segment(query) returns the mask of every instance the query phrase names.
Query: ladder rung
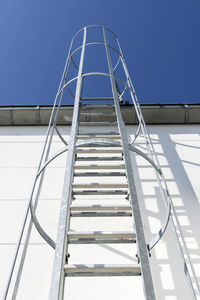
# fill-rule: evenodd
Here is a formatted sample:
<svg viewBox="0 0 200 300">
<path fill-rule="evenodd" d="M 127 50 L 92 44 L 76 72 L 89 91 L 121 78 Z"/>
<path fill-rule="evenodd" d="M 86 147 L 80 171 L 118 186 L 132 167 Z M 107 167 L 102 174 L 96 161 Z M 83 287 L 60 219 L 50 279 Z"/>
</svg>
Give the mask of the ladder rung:
<svg viewBox="0 0 200 300">
<path fill-rule="evenodd" d="M 93 164 L 89 165 L 75 165 L 74 168 L 77 169 L 86 169 L 84 170 L 93 169 L 125 169 L 125 165 L 124 164 L 116 165 L 102 165 Z"/>
<path fill-rule="evenodd" d="M 112 104 L 83 104 L 85 105 L 81 105 L 80 109 L 83 110 L 81 109 L 96 108 L 113 108 L 114 110 L 114 105 Z"/>
<path fill-rule="evenodd" d="M 106 136 L 110 135 L 112 136 L 116 135 L 114 136 L 119 136 L 119 133 L 117 132 L 99 132 L 101 133 L 97 132 L 92 133 L 90 132 L 83 132 L 81 133 L 80 131 L 78 135 L 80 136 L 84 135 L 83 136 L 85 135 L 90 136 L 97 136 L 102 135 Z"/>
<path fill-rule="evenodd" d="M 109 211 L 107 210 L 112 211 L 110 210 L 116 211 L 120 210 L 121 211 L 132 211 L 132 207 L 129 205 L 117 205 L 113 206 L 109 205 L 94 205 L 90 206 L 82 205 L 77 206 L 71 205 L 70 209 L 72 210 L 70 211 Z"/>
<path fill-rule="evenodd" d="M 79 148 L 84 148 L 95 147 L 100 148 L 98 147 L 107 148 L 112 148 L 114 147 L 115 149 L 116 147 L 119 148 L 123 149 L 119 146 L 121 145 L 115 144 L 110 144 L 112 145 L 108 144 L 106 144 L 105 145 L 104 140 L 98 140 L 96 141 L 95 141 L 91 143 L 90 143 L 89 147 L 86 143 L 85 147 L 84 145 L 79 146 L 81 147 Z"/>
<path fill-rule="evenodd" d="M 125 217 L 132 216 L 132 212 L 130 211 L 73 211 L 75 212 L 71 212 L 71 216 L 74 217 Z"/>
<path fill-rule="evenodd" d="M 76 161 L 115 161 L 113 160 L 118 161 L 123 160 L 123 157 L 117 156 L 119 157 L 110 157 L 112 156 L 108 157 L 110 156 L 106 157 L 102 156 L 103 157 L 95 157 L 89 156 L 91 157 L 78 157 L 77 156 Z"/>
<path fill-rule="evenodd" d="M 82 113 L 81 111 L 80 116 L 116 116 L 116 113 L 114 112 L 110 113 L 112 112 L 104 112 L 100 113 L 90 112 L 86 112 Z"/>
<path fill-rule="evenodd" d="M 99 177 L 104 176 L 112 176 L 110 177 L 114 176 L 112 177 L 119 176 L 126 176 L 126 172 L 76 172 L 75 171 L 74 176 L 81 177 L 87 177 L 92 176 L 92 177 L 96 176 L 94 177 L 98 176 L 96 177 L 101 176 Z"/>
<path fill-rule="evenodd" d="M 66 276 L 122 276 L 137 276 L 141 275 L 141 269 L 139 265 L 118 265 L 98 264 L 89 265 L 83 264 L 75 264 L 71 265 L 65 265 L 64 267 L 64 271 Z"/>
<path fill-rule="evenodd" d="M 86 101 L 91 101 L 95 100 L 100 101 L 98 100 L 103 101 L 107 101 L 114 100 L 114 98 L 112 97 L 84 97 L 82 98 L 81 99 L 81 100 Z"/>
<path fill-rule="evenodd" d="M 136 238 L 136 234 L 132 231 L 126 231 L 128 232 L 123 231 L 115 232 L 102 231 L 98 231 L 78 232 L 77 232 L 72 231 L 68 232 L 68 238 L 71 239 L 91 239 L 89 238 L 96 239 L 113 238 Z"/>
<path fill-rule="evenodd" d="M 101 183 L 96 182 L 92 183 L 73 183 L 72 186 L 74 189 L 81 189 L 86 188 L 88 189 L 92 188 L 90 189 L 97 188 L 128 188 L 128 184 L 126 183 Z"/>
<path fill-rule="evenodd" d="M 116 126 L 117 124 L 117 122 L 79 122 L 79 125 L 82 126 Z"/>
<path fill-rule="evenodd" d="M 97 153 L 95 154 L 100 153 L 123 153 L 123 150 L 121 149 L 97 149 L 93 148 L 87 149 L 78 148 L 77 150 L 76 148 L 76 153 Z"/>
<path fill-rule="evenodd" d="M 79 135 L 76 137 L 80 140 L 91 139 L 95 138 L 99 138 L 103 139 L 101 138 L 110 139 L 119 139 L 121 138 L 120 135 L 107 135 L 98 134 L 94 135 Z"/>
<path fill-rule="evenodd" d="M 134 238 L 108 238 L 100 239 L 89 238 L 85 239 L 71 239 L 67 242 L 70 244 L 131 244 L 136 243 L 136 239 Z"/>
<path fill-rule="evenodd" d="M 98 195 L 96 194 L 101 195 L 126 195 L 128 191 L 129 190 L 103 190 L 99 189 L 101 190 L 75 190 L 73 191 L 73 195 Z"/>
</svg>

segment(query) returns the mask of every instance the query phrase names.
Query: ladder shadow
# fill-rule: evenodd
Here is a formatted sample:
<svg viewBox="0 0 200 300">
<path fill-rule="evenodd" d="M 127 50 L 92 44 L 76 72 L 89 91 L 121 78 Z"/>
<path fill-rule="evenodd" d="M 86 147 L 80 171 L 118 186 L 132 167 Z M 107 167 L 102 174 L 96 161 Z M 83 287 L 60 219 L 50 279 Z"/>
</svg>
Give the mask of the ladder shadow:
<svg viewBox="0 0 200 300">
<path fill-rule="evenodd" d="M 127 259 L 128 259 L 133 262 L 137 264 L 137 258 L 135 258 L 125 253 L 110 246 L 105 244 L 101 244 L 100 246 L 105 249 L 113 252 L 116 254 L 121 256 Z"/>
<path fill-rule="evenodd" d="M 197 151 L 200 147 L 189 145 L 184 145 L 184 143 L 177 141 L 164 129 L 164 136 L 162 133 L 162 126 L 160 130 L 156 125 L 150 128 L 150 133 L 157 136 L 154 140 L 154 144 L 158 145 L 161 150 L 157 153 L 168 161 L 164 164 L 164 168 L 166 168 L 172 173 L 166 179 L 177 213 L 193 264 L 200 266 L 200 253 L 199 249 L 200 241 L 198 221 L 200 210 L 198 199 L 193 186 L 190 175 L 184 167 L 186 163 L 192 168 L 196 168 L 200 165 L 195 162 L 191 154 L 191 161 L 186 159 L 180 159 L 180 155 L 177 151 L 176 147 L 177 145 L 185 147 L 192 153 L 193 148 Z M 180 271 L 183 272 L 180 267 L 181 264 L 175 240 L 172 236 L 174 235 L 171 224 L 169 226 L 164 236 L 152 252 L 151 265 L 154 282 L 159 298 L 163 299 L 168 296 L 176 297 L 177 300 L 187 300 L 191 298 L 191 295 L 187 288 L 187 284 L 186 280 L 182 281 Z M 133 166 L 137 166 L 137 168 L 133 168 L 138 191 L 146 238 L 149 239 L 155 230 L 155 223 L 159 229 L 160 219 L 165 220 L 163 219 L 165 208 L 161 202 L 161 197 L 158 187 L 154 186 L 154 192 L 152 193 L 153 180 L 149 177 L 149 183 L 151 186 L 151 192 L 148 195 L 148 186 L 145 190 L 145 182 L 148 183 L 147 175 L 144 180 L 141 171 L 144 166 L 147 169 L 149 167 L 137 164 L 135 156 L 132 154 L 132 160 Z M 179 130 L 173 130 L 173 134 L 180 134 Z M 154 210 L 154 203 L 157 207 L 157 210 Z M 151 208 L 151 201 L 154 201 L 153 205 Z M 188 135 L 188 140 L 190 140 L 190 135 Z M 193 134 L 196 134 L 195 129 Z"/>
</svg>

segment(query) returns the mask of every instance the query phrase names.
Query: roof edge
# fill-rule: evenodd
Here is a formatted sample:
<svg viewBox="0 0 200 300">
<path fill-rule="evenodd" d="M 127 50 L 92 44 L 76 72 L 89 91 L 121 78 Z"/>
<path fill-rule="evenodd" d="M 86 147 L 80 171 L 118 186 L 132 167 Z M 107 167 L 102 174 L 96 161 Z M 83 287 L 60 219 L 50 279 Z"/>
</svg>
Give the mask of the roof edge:
<svg viewBox="0 0 200 300">
<path fill-rule="evenodd" d="M 145 120 L 147 124 L 189 124 L 200 123 L 200 103 L 195 103 L 193 104 L 142 104 L 141 107 L 143 114 Z M 52 107 L 52 105 L 40 105 L 34 106 L 0 106 L 0 125 L 5 126 L 30 125 L 48 125 Z M 57 123 L 59 125 L 67 125 L 71 124 L 73 109 L 73 105 L 65 105 L 61 107 Z M 133 105 L 122 104 L 121 107 L 123 118 L 126 124 L 138 124 L 137 119 L 134 107 Z M 95 109 L 93 107 L 93 112 Z"/>
</svg>

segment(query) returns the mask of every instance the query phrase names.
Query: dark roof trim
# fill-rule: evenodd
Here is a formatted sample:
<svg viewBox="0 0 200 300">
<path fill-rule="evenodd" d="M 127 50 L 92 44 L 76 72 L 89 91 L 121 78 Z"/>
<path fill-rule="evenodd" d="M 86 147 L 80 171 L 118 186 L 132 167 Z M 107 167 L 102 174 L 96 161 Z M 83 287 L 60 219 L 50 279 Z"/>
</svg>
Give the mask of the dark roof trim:
<svg viewBox="0 0 200 300">
<path fill-rule="evenodd" d="M 158 104 L 150 105 L 143 104 L 141 107 L 146 123 L 151 124 L 185 124 L 200 123 L 200 104 Z M 50 117 L 52 106 L 48 105 L 49 106 L 0 106 L 0 125 L 47 125 Z M 62 105 L 59 115 L 57 124 L 62 125 L 71 124 L 72 115 L 73 109 L 73 105 L 63 106 Z M 137 120 L 135 112 L 133 105 L 121 105 L 121 109 L 124 120 L 126 124 L 137 124 Z M 95 111 L 94 107 L 92 111 Z"/>
</svg>

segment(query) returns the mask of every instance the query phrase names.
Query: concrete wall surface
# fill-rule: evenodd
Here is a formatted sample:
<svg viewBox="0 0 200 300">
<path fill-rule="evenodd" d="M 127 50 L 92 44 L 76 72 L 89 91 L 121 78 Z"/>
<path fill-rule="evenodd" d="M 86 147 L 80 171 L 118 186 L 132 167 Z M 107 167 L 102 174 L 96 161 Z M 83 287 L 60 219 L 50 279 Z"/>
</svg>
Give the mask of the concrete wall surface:
<svg viewBox="0 0 200 300">
<path fill-rule="evenodd" d="M 26 211 L 44 140 L 47 127 L 39 126 L 5 126 L 0 128 L 0 248 L 0 297 L 2 298 Z M 200 209 L 199 205 L 200 199 L 200 130 L 199 125 L 180 125 L 152 125 L 148 127 L 178 216 L 191 258 L 199 280 L 200 280 L 200 236 L 199 223 Z M 187 300 L 192 299 L 187 283 L 174 232 L 170 222 L 165 235 L 152 251 L 150 259 L 151 268 L 157 299 L 172 300 Z M 88 300 L 113 299 L 117 300 L 144 299 L 141 277 L 122 277 L 71 277 L 66 279 L 64 300 Z M 17 297 L 20 300 L 48 300 L 54 254 L 54 250 L 41 238 L 34 226 L 33 227 Z M 140 205 L 145 234 L 147 244 L 159 229 L 166 216 L 166 208 L 161 198 L 153 169 L 144 159 L 132 153 L 132 163 Z M 58 158 L 47 168 L 36 214 L 42 226 L 55 241 L 56 239 L 57 229 L 67 153 Z M 101 244 L 97 245 L 69 245 L 70 264 L 136 264 L 136 246 L 132 244 Z M 108 231 L 124 231 L 132 229 L 132 217 L 114 217 L 82 218 L 76 217 L 71 222 L 70 226 L 73 231 L 103 230 Z M 107 204 L 117 201 L 124 204 L 121 195 L 111 199 L 100 199 L 96 196 L 92 200 L 98 204 L 100 200 Z M 56 135 L 52 145 L 52 154 L 64 145 Z M 136 132 L 137 126 L 127 125 L 127 134 L 131 140 Z M 65 139 L 69 138 L 70 126 L 58 126 Z M 144 145 L 143 140 L 139 138 L 136 143 L 138 149 L 142 149 Z M 90 203 L 91 199 L 87 197 L 84 203 Z M 83 201 L 77 197 L 77 203 Z M 101 127 L 101 131 L 108 129 Z M 113 182 L 115 178 L 109 178 Z"/>
</svg>

